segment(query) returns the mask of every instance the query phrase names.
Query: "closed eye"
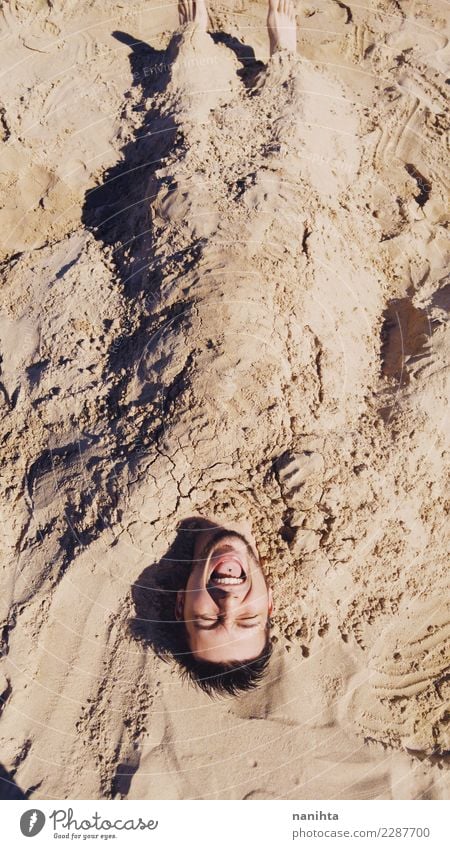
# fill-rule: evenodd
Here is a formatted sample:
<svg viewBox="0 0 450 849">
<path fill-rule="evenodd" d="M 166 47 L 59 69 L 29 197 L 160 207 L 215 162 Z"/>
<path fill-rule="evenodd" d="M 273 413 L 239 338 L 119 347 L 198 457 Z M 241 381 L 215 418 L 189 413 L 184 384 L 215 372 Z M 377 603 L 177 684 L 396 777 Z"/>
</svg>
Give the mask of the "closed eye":
<svg viewBox="0 0 450 849">
<path fill-rule="evenodd" d="M 212 630 L 218 627 L 221 623 L 220 619 L 211 620 L 203 618 L 202 619 L 194 621 L 194 627 L 199 630 Z M 259 616 L 255 615 L 244 619 L 237 620 L 235 624 L 240 628 L 253 628 L 259 626 Z"/>
<path fill-rule="evenodd" d="M 237 620 L 237 626 L 243 628 L 248 628 L 257 627 L 260 623 L 260 619 L 259 615 L 255 615 L 247 617 Z"/>
<path fill-rule="evenodd" d="M 217 627 L 220 623 L 220 618 L 210 618 L 202 616 L 193 620 L 194 628 L 201 630 L 211 630 Z"/>
<path fill-rule="evenodd" d="M 198 630 L 212 630 L 218 626 L 219 622 L 219 620 L 215 620 L 209 625 L 203 625 L 201 624 L 197 621 L 194 622 L 194 627 Z"/>
<path fill-rule="evenodd" d="M 238 627 L 246 629 L 258 627 L 259 626 L 259 622 L 247 623 L 249 624 L 239 623 L 238 621 L 237 625 Z"/>
</svg>

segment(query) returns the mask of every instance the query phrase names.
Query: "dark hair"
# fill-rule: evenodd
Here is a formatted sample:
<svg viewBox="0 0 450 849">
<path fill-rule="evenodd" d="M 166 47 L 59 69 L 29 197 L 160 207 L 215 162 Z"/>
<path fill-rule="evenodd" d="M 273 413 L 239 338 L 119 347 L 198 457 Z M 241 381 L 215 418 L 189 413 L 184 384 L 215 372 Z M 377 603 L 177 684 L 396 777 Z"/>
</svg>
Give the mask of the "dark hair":
<svg viewBox="0 0 450 849">
<path fill-rule="evenodd" d="M 184 623 L 180 623 L 180 644 L 181 651 L 176 653 L 176 660 L 182 668 L 182 677 L 190 679 L 197 686 L 212 697 L 216 694 L 221 695 L 227 693 L 231 695 L 236 695 L 240 692 L 254 689 L 261 681 L 267 668 L 272 652 L 272 643 L 270 637 L 270 627 L 267 623 L 265 644 L 260 654 L 254 658 L 246 661 L 233 661 L 221 663 L 216 663 L 196 658 L 190 649 L 187 632 Z"/>
</svg>

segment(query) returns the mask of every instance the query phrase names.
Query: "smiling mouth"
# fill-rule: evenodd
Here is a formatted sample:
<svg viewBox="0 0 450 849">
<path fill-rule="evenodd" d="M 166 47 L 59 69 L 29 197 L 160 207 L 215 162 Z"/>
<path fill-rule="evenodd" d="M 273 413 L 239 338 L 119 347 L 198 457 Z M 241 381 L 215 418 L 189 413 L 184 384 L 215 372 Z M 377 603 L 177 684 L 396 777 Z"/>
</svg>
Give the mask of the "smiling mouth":
<svg viewBox="0 0 450 849">
<path fill-rule="evenodd" d="M 215 560 L 214 567 L 209 578 L 209 585 L 218 586 L 235 586 L 245 583 L 247 576 L 243 568 L 241 561 L 235 555 L 223 554 L 220 558 Z"/>
</svg>

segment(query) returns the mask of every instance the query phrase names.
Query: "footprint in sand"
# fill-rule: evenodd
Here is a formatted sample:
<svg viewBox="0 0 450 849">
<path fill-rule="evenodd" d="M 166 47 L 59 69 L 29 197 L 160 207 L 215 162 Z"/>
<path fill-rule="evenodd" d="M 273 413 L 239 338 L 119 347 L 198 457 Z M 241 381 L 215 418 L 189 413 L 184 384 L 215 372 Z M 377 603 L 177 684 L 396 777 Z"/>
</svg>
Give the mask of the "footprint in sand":
<svg viewBox="0 0 450 849">
<path fill-rule="evenodd" d="M 370 652 L 367 667 L 350 688 L 353 694 L 346 709 L 366 738 L 429 755 L 442 753 L 449 749 L 448 710 L 450 691 L 450 604 L 445 604 L 442 596 L 438 596 L 424 603 L 421 599 L 409 604 L 394 623 L 382 633 Z"/>
<path fill-rule="evenodd" d="M 282 531 L 282 535 L 290 544 L 295 554 L 310 553 L 317 550 L 320 544 L 321 536 L 317 524 L 322 525 L 321 516 L 318 523 L 317 507 L 323 492 L 323 484 L 324 462 L 322 455 L 315 450 L 304 450 L 299 452 L 289 451 L 285 452 L 275 463 L 275 471 L 282 497 L 287 509 L 285 517 L 285 525 Z"/>
</svg>

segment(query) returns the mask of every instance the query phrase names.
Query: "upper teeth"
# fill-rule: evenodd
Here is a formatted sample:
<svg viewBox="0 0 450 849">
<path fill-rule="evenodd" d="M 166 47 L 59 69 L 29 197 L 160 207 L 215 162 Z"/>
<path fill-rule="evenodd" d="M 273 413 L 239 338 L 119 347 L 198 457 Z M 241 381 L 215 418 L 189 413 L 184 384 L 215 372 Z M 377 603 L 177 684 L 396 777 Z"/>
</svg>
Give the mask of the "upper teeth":
<svg viewBox="0 0 450 849">
<path fill-rule="evenodd" d="M 225 584 L 239 584 L 243 582 L 245 578 L 239 577 L 240 578 L 230 577 L 218 577 L 212 576 L 212 580 L 216 583 Z"/>
</svg>

